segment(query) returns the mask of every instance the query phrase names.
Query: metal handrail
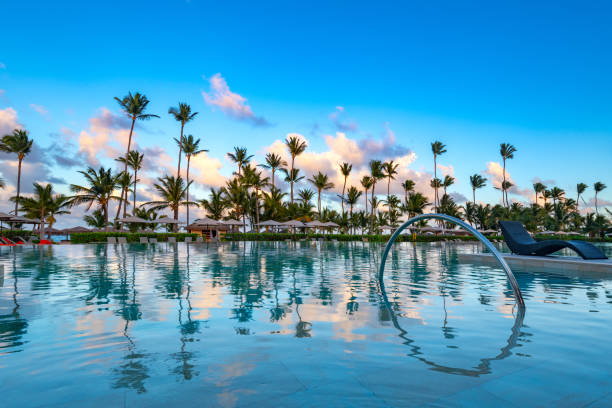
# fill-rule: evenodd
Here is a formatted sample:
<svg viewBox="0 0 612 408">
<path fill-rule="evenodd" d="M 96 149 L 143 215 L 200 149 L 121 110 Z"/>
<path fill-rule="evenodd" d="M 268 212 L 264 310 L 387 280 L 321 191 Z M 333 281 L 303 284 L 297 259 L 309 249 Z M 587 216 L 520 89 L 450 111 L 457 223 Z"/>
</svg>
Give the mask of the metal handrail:
<svg viewBox="0 0 612 408">
<path fill-rule="evenodd" d="M 382 284 L 383 279 L 384 269 L 387 257 L 393 243 L 404 229 L 416 222 L 427 219 L 438 219 L 444 221 L 450 222 L 459 226 L 468 231 L 487 247 L 491 253 L 495 256 L 501 265 L 514 292 L 517 301 L 519 305 L 524 307 L 524 300 L 517 282 L 509 266 L 500 253 L 487 238 L 471 226 L 463 221 L 454 217 L 444 214 L 421 214 L 409 219 L 400 226 L 393 234 L 387 243 L 381 259 L 379 271 L 379 280 Z"/>
</svg>

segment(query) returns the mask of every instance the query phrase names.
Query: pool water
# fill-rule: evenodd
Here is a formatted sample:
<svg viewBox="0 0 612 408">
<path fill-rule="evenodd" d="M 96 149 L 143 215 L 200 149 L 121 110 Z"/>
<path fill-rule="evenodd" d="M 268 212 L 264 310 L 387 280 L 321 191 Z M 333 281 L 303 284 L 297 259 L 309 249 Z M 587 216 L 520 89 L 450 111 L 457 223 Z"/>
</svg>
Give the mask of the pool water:
<svg viewBox="0 0 612 408">
<path fill-rule="evenodd" d="M 365 243 L 244 243 L 217 244 L 81 245 L 28 248 L 1 248 L 0 301 L 0 407 L 95 407 L 308 406 L 612 406 L 612 280 L 576 278 L 514 270 L 527 305 L 524 312 L 517 307 L 503 271 L 496 267 L 459 264 L 457 251 L 475 251 L 475 244 L 395 244 L 387 263 L 383 289 L 376 276 L 382 245 Z"/>
</svg>

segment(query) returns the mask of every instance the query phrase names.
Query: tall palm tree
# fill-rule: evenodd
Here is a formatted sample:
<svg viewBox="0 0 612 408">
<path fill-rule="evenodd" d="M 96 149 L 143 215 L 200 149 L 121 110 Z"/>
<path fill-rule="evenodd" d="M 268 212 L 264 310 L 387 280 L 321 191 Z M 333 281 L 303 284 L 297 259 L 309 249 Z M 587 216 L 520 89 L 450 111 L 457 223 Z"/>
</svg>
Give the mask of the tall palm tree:
<svg viewBox="0 0 612 408">
<path fill-rule="evenodd" d="M 79 171 L 85 178 L 88 185 L 84 186 L 73 184 L 70 185 L 70 189 L 74 194 L 70 200 L 70 206 L 83 204 L 87 204 L 87 212 L 94 204 L 104 212 L 105 229 L 108 230 L 109 217 L 108 214 L 108 206 L 111 201 L 117 201 L 122 202 L 122 197 L 112 195 L 117 186 L 119 178 L 122 173 L 112 174 L 111 168 L 107 169 L 100 167 L 97 171 L 90 166 L 86 171 Z"/>
<path fill-rule="evenodd" d="M 238 170 L 237 174 L 240 178 L 243 166 L 249 163 L 253 156 L 248 154 L 247 148 L 243 147 L 234 147 L 234 153 L 227 153 L 227 155 L 232 161 L 238 165 Z"/>
<path fill-rule="evenodd" d="M 177 174 L 177 180 L 180 176 L 181 161 L 182 151 L 182 144 L 184 128 L 185 124 L 189 122 L 194 119 L 198 112 L 192 112 L 189 104 L 183 103 L 179 103 L 179 107 L 169 107 L 168 113 L 174 117 L 181 125 L 180 133 L 180 137 L 178 145 L 179 147 L 179 152 Z"/>
<path fill-rule="evenodd" d="M 137 92 L 133 94 L 130 92 L 121 99 L 117 97 L 114 98 L 118 103 L 123 111 L 132 121 L 128 141 L 124 165 L 124 172 L 127 172 L 128 162 L 128 156 L 131 149 L 131 141 L 136 120 L 148 120 L 152 118 L 159 118 L 159 115 L 150 114 L 146 114 L 145 111 L 150 102 L 146 96 Z M 123 192 L 120 199 L 124 200 Z M 115 218 L 117 219 L 119 215 L 118 212 Z"/>
<path fill-rule="evenodd" d="M 295 158 L 304 152 L 307 146 L 306 142 L 302 140 L 296 136 L 291 136 L 285 139 L 285 144 L 289 151 L 291 158 L 291 165 L 290 169 L 291 173 L 293 173 Z M 293 182 L 291 182 L 290 198 L 290 202 L 293 203 L 294 199 L 293 192 Z"/>
<path fill-rule="evenodd" d="M 30 153 L 33 143 L 33 139 L 29 139 L 27 130 L 16 129 L 10 134 L 4 135 L 0 141 L 0 151 L 17 154 L 18 162 L 17 187 L 17 192 L 15 204 L 15 216 L 18 216 L 18 206 L 20 194 L 21 168 L 24 157 Z"/>
<path fill-rule="evenodd" d="M 442 183 L 442 186 L 444 190 L 444 195 L 448 194 L 447 193 L 447 188 L 454 184 L 455 182 L 455 178 L 449 175 L 445 175 L 445 177 Z"/>
<path fill-rule="evenodd" d="M 581 195 L 585 192 L 588 187 L 588 185 L 584 183 L 578 183 L 577 186 L 577 193 L 576 206 L 576 210 L 578 213 L 579 206 L 579 202 Z"/>
<path fill-rule="evenodd" d="M 391 195 L 390 194 L 390 182 L 395 179 L 395 175 L 399 174 L 398 173 L 397 168 L 398 170 L 399 164 L 394 162 L 392 159 L 391 161 L 383 163 L 382 166 L 382 170 L 385 178 L 387 178 L 387 196 Z"/>
<path fill-rule="evenodd" d="M 504 198 L 506 203 L 509 204 L 508 196 L 507 192 L 515 185 L 513 183 L 507 180 L 502 182 L 501 187 L 502 191 L 505 192 Z"/>
<path fill-rule="evenodd" d="M 55 216 L 71 212 L 64 209 L 69 206 L 69 197 L 62 194 L 53 195 L 53 186 L 50 183 L 44 186 L 38 183 L 33 183 L 34 193 L 31 197 L 12 197 L 11 200 L 16 202 L 27 217 L 38 219 L 40 220 L 40 239 L 44 239 L 45 229 L 45 223 L 49 223 L 50 227 L 56 222 Z"/>
<path fill-rule="evenodd" d="M 425 207 L 430 204 L 427 199 L 422 193 L 417 192 L 410 195 L 406 207 L 406 211 L 409 217 L 413 217 L 424 212 Z"/>
<path fill-rule="evenodd" d="M 124 198 L 119 204 L 118 208 L 120 212 L 123 207 L 123 217 L 126 218 L 128 198 L 129 189 L 132 184 L 132 180 L 130 175 L 126 172 L 121 172 L 117 184 L 121 191 Z"/>
<path fill-rule="evenodd" d="M 254 196 L 255 201 L 256 219 L 256 224 L 259 225 L 259 221 L 260 209 L 259 205 L 260 201 L 260 192 L 269 185 L 270 178 L 264 177 L 261 171 L 257 171 L 256 168 L 248 166 L 244 170 L 244 181 L 247 186 L 255 189 Z"/>
<path fill-rule="evenodd" d="M 208 216 L 212 219 L 217 220 L 221 219 L 226 208 L 226 203 L 223 198 L 223 190 L 211 188 L 210 191 L 210 199 L 203 199 L 199 201 L 200 206 L 205 210 Z"/>
<path fill-rule="evenodd" d="M 186 180 L 187 184 L 186 201 L 189 202 L 189 193 L 190 177 L 189 173 L 190 169 L 190 162 L 191 158 L 196 156 L 204 152 L 208 152 L 208 149 L 200 149 L 199 145 L 201 141 L 199 138 L 197 139 L 191 134 L 184 137 L 182 143 L 182 150 L 186 156 L 187 160 Z M 186 220 L 188 226 L 189 224 L 189 203 L 186 206 L 186 212 L 187 218 Z"/>
<path fill-rule="evenodd" d="M 373 181 L 371 189 L 371 202 L 374 203 L 375 190 L 376 182 L 381 179 L 385 177 L 382 168 L 382 162 L 379 160 L 371 160 L 369 163 L 370 171 L 370 175 Z M 376 206 L 372 205 L 371 208 L 371 230 L 375 229 L 374 228 L 374 215 Z"/>
<path fill-rule="evenodd" d="M 275 174 L 276 170 L 281 168 L 287 165 L 286 161 L 282 159 L 282 157 L 275 153 L 268 153 L 265 158 L 266 162 L 265 164 L 261 164 L 260 166 L 272 170 L 272 187 L 275 188 Z"/>
<path fill-rule="evenodd" d="M 596 182 L 594 185 L 595 196 L 595 200 L 596 214 L 599 215 L 598 212 L 598 201 L 597 197 L 598 193 L 602 191 L 607 187 L 604 183 L 600 182 Z"/>
<path fill-rule="evenodd" d="M 554 204 L 563 200 L 565 193 L 566 192 L 562 189 L 558 187 L 553 187 L 551 190 L 551 197 L 553 200 Z"/>
<path fill-rule="evenodd" d="M 540 182 L 537 182 L 533 184 L 533 188 L 535 193 L 535 204 L 538 204 L 538 195 L 542 194 L 546 189 L 547 188 L 544 184 Z"/>
<path fill-rule="evenodd" d="M 298 193 L 298 198 L 303 206 L 306 207 L 310 207 L 311 205 L 311 201 L 314 196 L 315 192 L 314 191 L 307 188 L 305 189 L 300 189 Z"/>
<path fill-rule="evenodd" d="M 502 194 L 502 204 L 509 206 L 507 198 L 505 195 L 506 190 L 503 187 L 506 181 L 506 160 L 514 158 L 514 154 L 517 150 L 512 144 L 506 143 L 502 143 L 500 146 L 500 154 L 502 158 L 503 162 L 503 171 Z"/>
<path fill-rule="evenodd" d="M 369 189 L 373 186 L 373 181 L 372 177 L 366 175 L 362 177 L 361 181 L 361 185 L 364 189 L 365 205 L 365 212 L 367 215 L 368 211 L 368 193 Z"/>
<path fill-rule="evenodd" d="M 350 186 L 348 190 L 347 191 L 347 203 L 349 206 L 349 214 L 351 219 L 353 215 L 353 207 L 358 203 L 360 196 L 361 198 L 362 192 L 354 186 Z"/>
<path fill-rule="evenodd" d="M 158 178 L 158 182 L 153 185 L 154 188 L 161 197 L 160 200 L 151 201 L 146 203 L 146 205 L 151 205 L 151 209 L 156 211 L 162 209 L 170 209 L 173 213 L 174 220 L 178 220 L 179 210 L 180 206 L 184 206 L 188 204 L 193 205 L 198 205 L 194 202 L 188 202 L 186 199 L 187 190 L 190 183 L 185 183 L 181 177 L 176 178 L 172 176 L 167 175 L 162 177 Z M 173 229 L 176 233 L 177 228 L 177 224 L 173 224 Z"/>
<path fill-rule="evenodd" d="M 289 170 L 285 169 L 281 169 L 281 170 L 285 175 L 284 181 L 291 184 L 292 188 L 293 188 L 294 183 L 298 183 L 305 178 L 299 174 L 300 169 L 294 168 Z M 293 200 L 291 200 L 291 203 L 293 203 Z"/>
<path fill-rule="evenodd" d="M 547 189 L 544 189 L 542 192 L 542 197 L 544 202 L 544 206 L 546 206 L 548 199 L 550 199 L 552 196 L 551 191 Z"/>
<path fill-rule="evenodd" d="M 437 214 L 438 210 L 438 206 L 436 204 L 437 199 L 438 195 L 437 193 L 438 189 L 442 187 L 443 183 L 442 180 L 436 177 L 430 181 L 430 187 L 435 190 L 434 191 L 434 210 Z"/>
<path fill-rule="evenodd" d="M 434 179 L 437 179 L 437 157 L 447 152 L 446 145 L 439 141 L 435 141 L 431 144 L 431 148 L 434 158 Z M 438 197 L 438 188 L 435 188 L 434 193 L 434 209 L 435 207 L 437 212 L 437 209 L 439 200 Z"/>
<path fill-rule="evenodd" d="M 409 195 L 414 192 L 415 184 L 416 183 L 412 180 L 408 179 L 402 183 L 402 187 L 404 191 L 405 195 L 405 202 L 409 201 L 408 200 Z"/>
<path fill-rule="evenodd" d="M 143 161 L 144 157 L 144 153 L 141 153 L 135 150 L 133 150 L 128 153 L 128 158 L 127 162 L 129 167 L 134 171 L 133 188 L 133 209 L 137 208 L 136 207 L 136 189 L 138 180 L 137 175 L 138 171 L 142 169 Z M 120 162 L 124 164 L 126 158 L 123 157 L 115 159 Z M 127 201 L 127 196 L 125 198 Z"/>
<path fill-rule="evenodd" d="M 246 210 L 248 202 L 248 196 L 246 188 L 239 178 L 230 179 L 223 188 L 223 195 L 227 206 L 234 209 L 234 215 L 238 220 L 241 216 L 243 220 L 243 229 L 246 233 Z"/>
<path fill-rule="evenodd" d="M 334 183 L 330 182 L 328 176 L 324 174 L 319 171 L 318 174 L 315 175 L 310 179 L 307 180 L 317 189 L 318 193 L 318 209 L 319 217 L 321 214 L 321 194 L 323 190 L 328 190 L 334 187 Z"/>
<path fill-rule="evenodd" d="M 344 180 L 341 200 L 342 204 L 342 212 L 344 215 L 345 209 L 344 211 L 345 194 L 347 179 L 350 174 L 352 170 L 352 164 L 350 164 L 345 162 L 341 164 L 340 165 L 340 169 L 342 176 L 343 174 Z"/>
<path fill-rule="evenodd" d="M 470 182 L 473 192 L 473 201 L 474 205 L 476 205 L 475 194 L 476 189 L 478 189 L 482 188 L 486 186 L 486 178 L 485 178 L 479 174 L 475 174 L 471 176 L 470 177 Z"/>
</svg>

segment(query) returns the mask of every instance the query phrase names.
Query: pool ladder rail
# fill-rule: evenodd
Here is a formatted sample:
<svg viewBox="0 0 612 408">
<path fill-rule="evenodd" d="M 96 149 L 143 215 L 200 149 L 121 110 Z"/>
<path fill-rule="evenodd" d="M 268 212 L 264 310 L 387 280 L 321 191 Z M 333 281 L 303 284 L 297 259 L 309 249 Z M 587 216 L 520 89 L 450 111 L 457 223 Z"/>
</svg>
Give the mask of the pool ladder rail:
<svg viewBox="0 0 612 408">
<path fill-rule="evenodd" d="M 402 231 L 411 225 L 421 220 L 436 219 L 455 224 L 466 230 L 478 239 L 495 257 L 500 263 L 513 290 L 517 302 L 520 307 L 524 307 L 525 305 L 523 297 L 517 282 L 509 266 L 495 246 L 482 234 L 470 225 L 463 221 L 454 217 L 444 214 L 429 213 L 431 214 L 421 214 L 409 219 L 397 228 L 387 243 L 381 258 L 378 277 L 381 284 L 383 283 L 384 270 L 387 257 L 390 250 L 393 244 Z"/>
</svg>

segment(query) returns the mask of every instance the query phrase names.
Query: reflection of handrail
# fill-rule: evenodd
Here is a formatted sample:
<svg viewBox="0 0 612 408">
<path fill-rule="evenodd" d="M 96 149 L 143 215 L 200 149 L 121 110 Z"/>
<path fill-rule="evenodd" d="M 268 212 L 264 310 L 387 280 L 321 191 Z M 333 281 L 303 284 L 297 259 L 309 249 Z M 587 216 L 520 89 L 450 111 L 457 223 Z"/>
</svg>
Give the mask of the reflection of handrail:
<svg viewBox="0 0 612 408">
<path fill-rule="evenodd" d="M 416 222 L 427 219 L 437 219 L 455 224 L 461 227 L 469 232 L 482 242 L 497 259 L 506 273 L 507 278 L 515 294 L 516 300 L 520 307 L 524 307 L 524 301 L 518 284 L 510 268 L 499 252 L 486 237 L 471 226 L 463 221 L 445 214 L 432 214 L 421 214 L 409 219 L 400 226 L 393 234 L 387 243 L 381 259 L 379 271 L 379 280 L 382 285 L 385 264 L 387 256 L 395 240 L 405 228 Z"/>
</svg>

